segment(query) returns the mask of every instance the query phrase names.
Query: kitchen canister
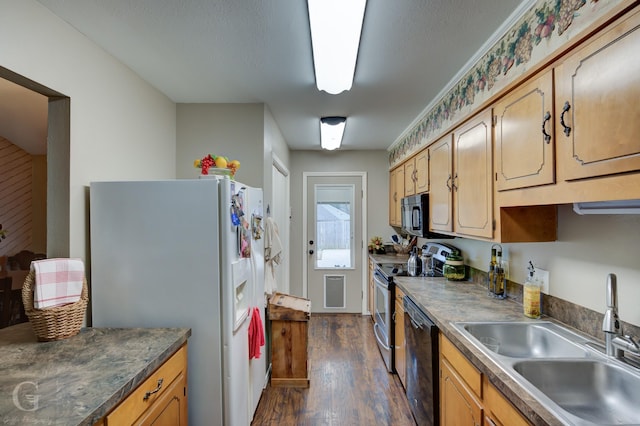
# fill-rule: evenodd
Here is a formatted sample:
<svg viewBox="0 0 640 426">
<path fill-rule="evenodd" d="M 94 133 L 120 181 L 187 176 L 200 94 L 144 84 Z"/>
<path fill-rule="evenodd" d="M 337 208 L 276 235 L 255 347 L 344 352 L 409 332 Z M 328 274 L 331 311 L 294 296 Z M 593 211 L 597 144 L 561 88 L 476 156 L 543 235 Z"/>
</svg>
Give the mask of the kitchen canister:
<svg viewBox="0 0 640 426">
<path fill-rule="evenodd" d="M 446 279 L 452 281 L 457 281 L 464 280 L 466 276 L 465 269 L 464 260 L 462 256 L 459 251 L 454 251 L 449 255 L 447 256 L 445 262 L 443 270 L 443 274 Z"/>
</svg>

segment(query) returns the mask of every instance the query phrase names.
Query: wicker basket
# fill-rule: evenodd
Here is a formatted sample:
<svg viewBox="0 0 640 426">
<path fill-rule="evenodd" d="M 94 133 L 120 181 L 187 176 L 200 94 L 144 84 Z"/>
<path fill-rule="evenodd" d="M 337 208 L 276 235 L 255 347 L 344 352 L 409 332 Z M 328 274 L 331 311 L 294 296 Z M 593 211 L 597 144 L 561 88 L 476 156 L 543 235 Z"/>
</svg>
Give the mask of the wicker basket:
<svg viewBox="0 0 640 426">
<path fill-rule="evenodd" d="M 411 246 L 402 246 L 398 244 L 394 243 L 393 242 L 393 246 L 395 253 L 396 251 L 396 255 L 404 255 L 408 254 L 411 249 Z"/>
<path fill-rule="evenodd" d="M 86 278 L 83 278 L 83 285 L 80 300 L 74 303 L 56 307 L 44 309 L 36 309 L 33 302 L 34 292 L 34 272 L 30 271 L 25 280 L 22 290 L 22 295 L 25 312 L 32 326 L 38 341 L 50 341 L 61 340 L 76 335 L 81 329 L 85 316 L 86 309 L 88 301 L 88 290 Z"/>
</svg>

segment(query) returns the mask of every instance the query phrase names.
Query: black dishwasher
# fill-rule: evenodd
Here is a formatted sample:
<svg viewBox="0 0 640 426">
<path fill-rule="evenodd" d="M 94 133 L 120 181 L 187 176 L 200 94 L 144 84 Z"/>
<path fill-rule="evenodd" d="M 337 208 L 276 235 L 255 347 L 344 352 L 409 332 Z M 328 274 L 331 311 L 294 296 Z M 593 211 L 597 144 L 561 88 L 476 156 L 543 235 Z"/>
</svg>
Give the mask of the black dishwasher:
<svg viewBox="0 0 640 426">
<path fill-rule="evenodd" d="M 417 425 L 439 425 L 439 419 L 438 329 L 431 320 L 417 305 L 409 296 L 404 296 L 403 301 L 405 313 L 406 365 L 406 395 Z"/>
</svg>

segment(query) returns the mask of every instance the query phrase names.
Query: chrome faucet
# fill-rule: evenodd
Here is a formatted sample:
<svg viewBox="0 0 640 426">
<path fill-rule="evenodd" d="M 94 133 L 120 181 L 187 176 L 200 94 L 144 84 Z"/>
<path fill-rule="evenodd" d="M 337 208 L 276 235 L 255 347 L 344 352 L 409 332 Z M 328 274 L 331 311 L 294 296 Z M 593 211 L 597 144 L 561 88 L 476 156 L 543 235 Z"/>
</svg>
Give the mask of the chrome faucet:
<svg viewBox="0 0 640 426">
<path fill-rule="evenodd" d="M 623 334 L 617 311 L 618 300 L 617 295 L 617 282 L 615 273 L 607 276 L 606 300 L 607 308 L 604 317 L 602 329 L 605 334 L 606 355 L 618 358 L 622 358 L 625 350 L 640 356 L 640 347 L 631 336 L 627 336 Z"/>
</svg>

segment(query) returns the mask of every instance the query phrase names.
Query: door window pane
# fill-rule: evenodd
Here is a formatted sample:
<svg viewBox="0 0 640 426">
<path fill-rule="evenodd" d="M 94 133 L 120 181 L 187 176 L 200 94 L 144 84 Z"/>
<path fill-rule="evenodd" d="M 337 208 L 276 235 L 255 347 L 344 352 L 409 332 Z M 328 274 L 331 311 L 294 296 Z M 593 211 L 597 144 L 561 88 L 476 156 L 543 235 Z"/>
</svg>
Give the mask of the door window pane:
<svg viewBox="0 0 640 426">
<path fill-rule="evenodd" d="M 315 225 L 316 231 L 316 269 L 353 268 L 354 260 L 353 240 L 354 232 L 353 208 L 354 200 L 354 185 L 327 185 L 317 184 L 315 188 L 316 212 L 316 221 Z"/>
</svg>

